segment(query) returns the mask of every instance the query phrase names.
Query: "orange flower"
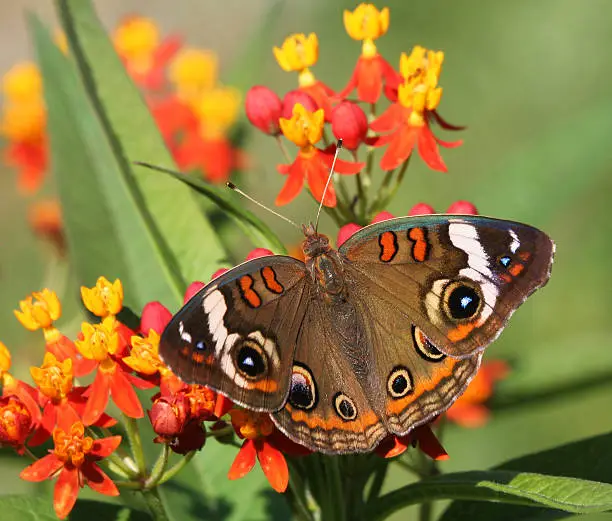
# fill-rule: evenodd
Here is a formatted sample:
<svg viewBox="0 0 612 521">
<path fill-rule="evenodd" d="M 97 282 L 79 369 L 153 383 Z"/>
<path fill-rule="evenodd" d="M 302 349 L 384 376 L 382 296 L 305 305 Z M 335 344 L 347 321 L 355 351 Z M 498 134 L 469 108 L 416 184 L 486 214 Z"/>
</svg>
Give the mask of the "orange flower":
<svg viewBox="0 0 612 521">
<path fill-rule="evenodd" d="M 344 22 L 345 28 L 350 37 L 362 42 L 362 52 L 349 82 L 345 88 L 337 94 L 339 98 L 346 98 L 356 87 L 359 100 L 369 103 L 377 103 L 383 88 L 383 81 L 394 86 L 398 83 L 398 74 L 391 66 L 378 52 L 374 40 L 382 36 L 387 32 L 389 24 L 389 8 L 384 8 L 379 11 L 374 5 L 362 3 L 352 12 L 344 10 Z"/>
<path fill-rule="evenodd" d="M 5 377 L 9 375 L 9 371 L 11 367 L 11 356 L 10 352 L 4 343 L 0 341 L 0 384 L 5 385 L 4 383 Z"/>
<path fill-rule="evenodd" d="M 498 360 L 484 362 L 478 372 L 465 391 L 457 400 L 446 413 L 446 417 L 451 421 L 465 427 L 474 428 L 482 426 L 488 422 L 490 412 L 484 403 L 493 395 L 494 383 L 507 377 L 509 370 L 508 364 L 504 361 Z"/>
<path fill-rule="evenodd" d="M 189 48 L 180 50 L 174 57 L 169 67 L 169 80 L 175 87 L 178 98 L 190 104 L 196 102 L 202 93 L 211 90 L 217 85 L 218 77 L 218 56 L 213 51 Z"/>
<path fill-rule="evenodd" d="M 80 422 L 75 422 L 67 431 L 57 427 L 53 432 L 54 450 L 22 471 L 19 477 L 28 481 L 39 482 L 57 476 L 54 494 L 54 508 L 57 515 L 60 519 L 67 518 L 74 505 L 80 488 L 86 484 L 95 491 L 110 496 L 118 496 L 119 492 L 115 484 L 100 468 L 96 462 L 108 456 L 116 450 L 121 441 L 121 436 L 114 436 L 96 440 L 84 435 L 84 425 Z"/>
<path fill-rule="evenodd" d="M 276 167 L 281 174 L 288 176 L 285 184 L 276 198 L 276 205 L 283 205 L 293 200 L 302 189 L 305 177 L 315 199 L 320 202 L 323 196 L 323 191 L 328 178 L 335 151 L 335 145 L 323 151 L 314 146 L 322 139 L 324 120 L 323 108 L 311 113 L 300 104 L 296 103 L 293 109 L 293 115 L 291 119 L 280 118 L 280 128 L 285 137 L 297 145 L 300 149 L 294 162 L 289 165 L 281 164 Z M 342 174 L 356 174 L 364 167 L 365 163 L 355 163 L 337 159 L 335 166 L 335 172 Z M 325 196 L 324 205 L 332 207 L 336 205 L 336 194 L 331 182 Z"/>
<path fill-rule="evenodd" d="M 26 440 L 35 429 L 40 415 L 32 412 L 26 403 L 25 403 L 17 396 L 12 394 L 0 397 L 0 447 L 7 446 L 14 448 L 18 454 L 23 454 Z"/>
<path fill-rule="evenodd" d="M 395 457 L 403 453 L 410 446 L 418 446 L 420 450 L 431 458 L 438 461 L 443 461 L 449 459 L 449 456 L 431 429 L 429 425 L 423 425 L 416 428 L 406 436 L 399 437 L 394 435 L 388 437 L 374 450 L 377 454 L 385 458 L 390 458 Z"/>
<path fill-rule="evenodd" d="M 73 360 L 68 358 L 61 362 L 51 353 L 47 352 L 41 367 L 34 366 L 30 368 L 31 375 L 39 390 L 39 404 L 43 410 L 41 427 L 29 442 L 34 446 L 42 443 L 47 440 L 56 426 L 68 428 L 75 422 L 79 421 L 85 409 L 86 401 L 85 395 L 87 387 L 73 387 Z M 100 427 L 109 427 L 115 425 L 116 421 L 106 414 L 102 414 L 94 424 Z"/>
<path fill-rule="evenodd" d="M 82 417 L 85 424 L 90 425 L 98 421 L 105 409 L 110 395 L 117 406 L 128 416 L 134 418 L 143 417 L 144 413 L 140 402 L 132 386 L 135 385 L 141 388 L 151 387 L 146 383 L 130 374 L 130 368 L 121 360 L 127 353 L 127 344 L 118 331 L 123 327 L 113 316 L 108 316 L 99 324 L 94 325 L 87 323 L 82 323 L 82 339 L 75 342 L 78 351 L 85 359 L 96 361 L 97 369 L 95 378 L 89 389 L 88 400 Z"/>
<path fill-rule="evenodd" d="M 382 170 L 393 170 L 406 161 L 416 146 L 421 157 L 431 169 L 445 172 L 447 169 L 439 153 L 438 145 L 450 148 L 459 146 L 462 142 L 445 142 L 435 137 L 430 127 L 430 120 L 434 119 L 447 128 L 452 128 L 437 116 L 436 109 L 440 102 L 442 94 L 442 88 L 438 86 L 444 55 L 442 51 L 429 51 L 417 45 L 410 55 L 402 54 L 400 61 L 400 73 L 404 82 L 399 84 L 397 93 L 398 101 L 390 106 L 379 118 L 371 123 L 370 128 L 376 132 L 388 133 L 377 138 L 372 144 L 378 147 L 388 145 L 380 163 Z"/>
<path fill-rule="evenodd" d="M 24 327 L 32 332 L 42 328 L 45 332 L 53 329 L 53 322 L 59 319 L 61 315 L 61 305 L 56 293 L 46 288 L 39 292 L 35 292 L 19 303 L 20 309 L 14 311 L 15 316 Z"/>
<path fill-rule="evenodd" d="M 62 221 L 61 208 L 58 199 L 50 199 L 36 202 L 30 205 L 28 209 L 28 222 L 35 234 L 42 238 L 47 240 L 55 247 L 58 254 L 63 257 L 66 252 L 66 240 Z"/>
<path fill-rule="evenodd" d="M 293 71 L 298 72 L 298 81 L 299 89 L 305 92 L 311 96 L 320 108 L 324 110 L 326 120 L 330 119 L 332 110 L 331 100 L 334 95 L 334 91 L 320 81 L 316 79 L 310 68 L 318 61 L 318 39 L 315 33 L 311 33 L 307 36 L 304 34 L 292 34 L 285 39 L 281 47 L 274 47 L 273 50 L 274 55 L 280 67 L 285 71 L 289 72 Z"/>
</svg>

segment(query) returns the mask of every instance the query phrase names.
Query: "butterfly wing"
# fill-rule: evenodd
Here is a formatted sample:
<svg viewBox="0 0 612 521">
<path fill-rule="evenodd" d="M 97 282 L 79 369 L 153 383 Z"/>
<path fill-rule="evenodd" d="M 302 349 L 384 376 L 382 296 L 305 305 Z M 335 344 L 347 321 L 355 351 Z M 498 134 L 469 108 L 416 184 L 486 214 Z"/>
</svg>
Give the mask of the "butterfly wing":
<svg viewBox="0 0 612 521">
<path fill-rule="evenodd" d="M 291 371 L 291 363 L 309 295 L 305 265 L 294 258 L 282 256 L 266 256 L 243 263 L 212 281 L 193 297 L 172 319 L 162 334 L 159 351 L 161 357 L 171 370 L 185 382 L 206 385 L 226 395 L 235 402 L 255 410 L 272 411 L 280 408 L 286 399 Z"/>
<path fill-rule="evenodd" d="M 455 357 L 470 357 L 482 350 L 499 335 L 510 316 L 529 295 L 546 283 L 549 277 L 555 245 L 546 234 L 530 226 L 513 222 L 477 216 L 431 215 L 393 219 L 363 228 L 346 241 L 338 251 L 345 256 L 361 299 L 375 299 L 400 311 L 407 321 L 418 326 L 442 353 Z M 358 281 L 368 281 L 362 287 Z"/>
<path fill-rule="evenodd" d="M 272 415 L 274 424 L 290 438 L 314 451 L 335 454 L 371 451 L 387 434 L 387 430 L 366 395 L 367 384 L 361 383 L 375 376 L 370 370 L 372 362 L 371 353 L 356 359 L 354 352 L 348 344 L 360 344 L 367 350 L 367 344 L 361 344 L 358 336 L 354 338 L 339 321 L 352 324 L 351 331 L 363 331 L 359 317 L 349 311 L 344 313 L 336 313 L 317 298 L 313 298 L 307 310 L 298 338 L 298 343 L 293 364 L 290 391 L 285 407 Z"/>
</svg>

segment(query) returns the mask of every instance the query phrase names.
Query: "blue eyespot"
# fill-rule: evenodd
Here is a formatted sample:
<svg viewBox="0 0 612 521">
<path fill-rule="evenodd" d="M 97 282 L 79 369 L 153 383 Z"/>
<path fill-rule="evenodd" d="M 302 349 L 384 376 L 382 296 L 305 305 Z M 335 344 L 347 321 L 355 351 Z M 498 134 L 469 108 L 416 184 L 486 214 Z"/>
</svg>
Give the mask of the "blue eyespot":
<svg viewBox="0 0 612 521">
<path fill-rule="evenodd" d="M 507 266 L 511 263 L 511 259 L 509 256 L 505 256 L 500 258 L 500 263 L 505 267 L 509 267 Z"/>
<path fill-rule="evenodd" d="M 197 342 L 195 346 L 197 350 L 206 350 L 206 346 L 204 342 L 204 341 L 201 340 Z"/>
<path fill-rule="evenodd" d="M 460 304 L 463 309 L 467 309 L 467 308 L 473 300 L 470 296 L 463 296 L 460 301 Z"/>
</svg>

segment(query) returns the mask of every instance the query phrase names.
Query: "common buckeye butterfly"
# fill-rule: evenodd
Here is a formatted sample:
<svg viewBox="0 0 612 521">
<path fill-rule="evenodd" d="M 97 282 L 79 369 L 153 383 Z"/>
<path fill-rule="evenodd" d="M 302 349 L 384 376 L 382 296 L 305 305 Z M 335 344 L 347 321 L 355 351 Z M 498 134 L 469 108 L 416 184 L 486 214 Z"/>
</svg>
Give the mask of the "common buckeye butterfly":
<svg viewBox="0 0 612 521">
<path fill-rule="evenodd" d="M 461 395 L 479 367 L 483 351 L 500 333 L 510 316 L 531 293 L 548 282 L 555 245 L 545 233 L 524 224 L 484 217 L 459 215 L 429 215 L 392 219 L 362 228 L 336 250 L 312 225 L 304 226 L 304 262 L 288 256 L 273 255 L 248 261 L 219 276 L 197 293 L 173 318 L 161 336 L 160 356 L 183 381 L 207 385 L 249 409 L 269 412 L 276 426 L 293 440 L 313 450 L 333 454 L 370 451 L 390 433 L 402 436 L 446 410 Z"/>
</svg>

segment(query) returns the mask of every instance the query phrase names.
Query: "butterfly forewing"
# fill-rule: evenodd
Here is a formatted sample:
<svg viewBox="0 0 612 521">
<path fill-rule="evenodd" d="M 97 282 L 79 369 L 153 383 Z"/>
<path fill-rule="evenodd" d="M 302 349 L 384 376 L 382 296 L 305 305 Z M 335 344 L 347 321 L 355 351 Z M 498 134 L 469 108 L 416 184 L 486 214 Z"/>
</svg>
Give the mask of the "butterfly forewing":
<svg viewBox="0 0 612 521">
<path fill-rule="evenodd" d="M 546 283 L 549 277 L 555 245 L 546 234 L 532 227 L 518 223 L 476 216 L 431 215 L 393 219 L 369 226 L 356 233 L 340 248 L 354 272 L 356 284 L 367 280 L 367 292 L 397 309 L 409 320 L 418 325 L 440 350 L 449 355 L 460 357 L 470 356 L 481 350 L 497 337 L 512 313 L 532 292 Z"/>
<path fill-rule="evenodd" d="M 286 399 L 294 350 L 309 291 L 305 266 L 301 261 L 286 256 L 266 256 L 245 263 L 216 278 L 191 299 L 173 318 L 160 339 L 160 356 L 176 375 L 186 382 L 206 385 L 228 396 L 235 402 L 257 410 L 271 411 L 280 408 Z"/>
</svg>

